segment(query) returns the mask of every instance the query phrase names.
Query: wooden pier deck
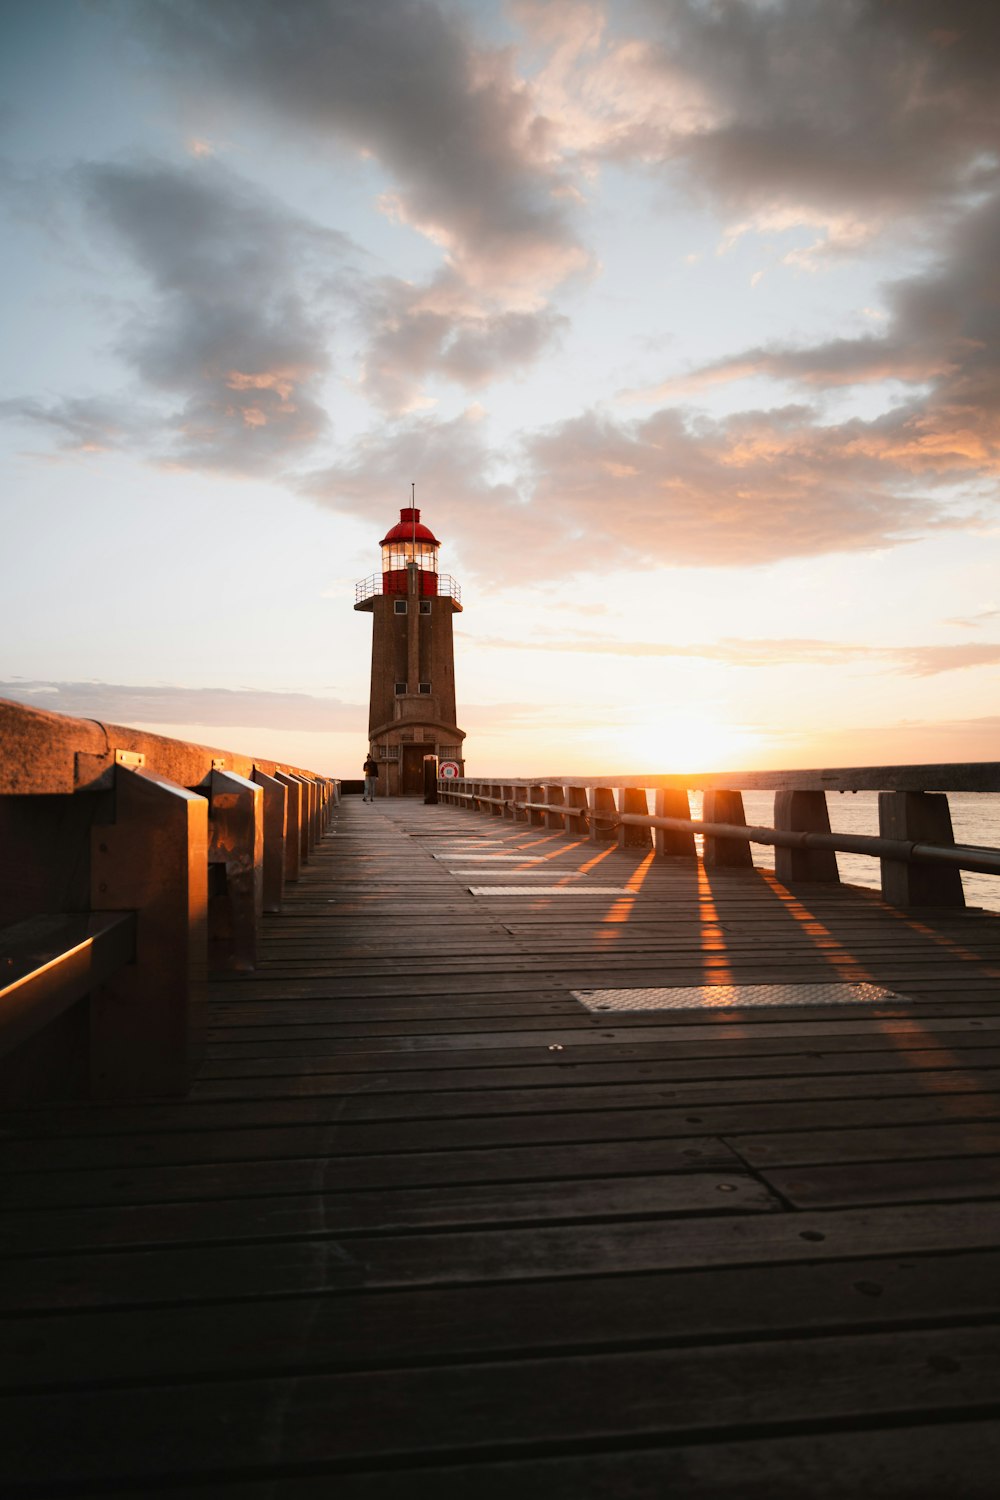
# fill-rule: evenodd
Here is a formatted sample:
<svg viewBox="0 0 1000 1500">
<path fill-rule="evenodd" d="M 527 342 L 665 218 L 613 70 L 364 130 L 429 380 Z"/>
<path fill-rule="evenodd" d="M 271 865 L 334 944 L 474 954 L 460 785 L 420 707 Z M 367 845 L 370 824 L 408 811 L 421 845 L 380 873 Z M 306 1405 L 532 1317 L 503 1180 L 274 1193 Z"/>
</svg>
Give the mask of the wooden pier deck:
<svg viewBox="0 0 1000 1500">
<path fill-rule="evenodd" d="M 1 1137 L 4 1391 L 0 1481 L 5 1496 L 160 1495 L 357 1500 L 627 1497 L 995 1496 L 1000 1448 L 1000 917 L 973 911 L 903 913 L 852 887 L 783 887 L 764 873 L 714 871 L 442 807 L 348 799 L 269 932 L 257 972 L 214 984 L 210 1056 L 187 1102 L 37 1107 L 6 1116 Z M 591 1012 L 573 990 L 862 982 L 901 991 L 899 1004 Z M 544 859 L 521 869 L 510 857 L 470 876 L 485 853 Z M 516 896 L 469 889 L 530 884 Z"/>
</svg>

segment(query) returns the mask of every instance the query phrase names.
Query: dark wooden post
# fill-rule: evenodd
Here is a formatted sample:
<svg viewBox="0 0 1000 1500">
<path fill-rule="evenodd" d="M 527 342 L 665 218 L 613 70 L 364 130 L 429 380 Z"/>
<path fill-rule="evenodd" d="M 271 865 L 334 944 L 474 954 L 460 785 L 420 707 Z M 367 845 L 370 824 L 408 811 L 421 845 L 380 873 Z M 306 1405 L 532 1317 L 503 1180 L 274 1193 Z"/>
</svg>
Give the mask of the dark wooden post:
<svg viewBox="0 0 1000 1500">
<path fill-rule="evenodd" d="M 263 828 L 264 844 L 263 867 L 263 910 L 270 913 L 280 912 L 284 895 L 285 869 L 285 845 L 288 790 L 276 777 L 267 774 L 255 766 L 253 772 L 253 781 L 261 787 L 263 792 Z"/>
<path fill-rule="evenodd" d="M 204 1046 L 207 909 L 208 802 L 205 798 L 145 770 L 115 769 L 115 822 L 92 829 L 91 894 L 94 911 L 136 911 L 136 960 L 90 996 L 91 1084 L 96 1097 L 126 1098 L 157 1094 L 185 1094 Z"/>
<path fill-rule="evenodd" d="M 651 829 L 647 827 L 621 823 L 618 830 L 618 848 L 648 849 L 652 846 Z M 626 787 L 621 790 L 621 812 L 648 816 L 648 804 L 646 791 L 642 788 Z"/>
<path fill-rule="evenodd" d="M 714 822 L 746 827 L 742 795 L 738 790 L 705 790 L 703 797 L 703 818 L 705 822 Z M 706 835 L 704 839 L 703 861 L 706 866 L 726 868 L 752 868 L 752 856 L 749 843 Z"/>
<path fill-rule="evenodd" d="M 435 805 L 439 802 L 438 785 L 438 757 L 433 754 L 423 756 L 423 800 L 425 805 Z"/>
<path fill-rule="evenodd" d="M 515 786 L 511 788 L 512 799 L 515 804 L 529 799 L 529 789 L 523 786 Z M 513 809 L 513 818 L 515 822 L 526 823 L 530 822 L 528 813 L 523 806 L 519 807 L 515 805 Z"/>
<path fill-rule="evenodd" d="M 311 777 L 302 777 L 306 789 L 308 814 L 307 819 L 307 847 L 309 854 L 313 851 L 319 835 L 318 820 L 318 785 Z"/>
<path fill-rule="evenodd" d="M 301 833 L 303 790 L 301 782 L 294 776 L 282 771 L 276 771 L 275 779 L 285 787 L 287 792 L 286 812 L 285 859 L 285 879 L 289 882 L 297 881 L 300 877 L 301 859 Z"/>
<path fill-rule="evenodd" d="M 581 837 L 585 836 L 588 831 L 588 806 L 586 790 L 583 786 L 568 786 L 566 790 L 566 802 L 569 807 L 584 809 L 584 815 L 571 817 L 566 819 L 567 831 Z"/>
<path fill-rule="evenodd" d="M 826 794 L 821 790 L 779 790 L 774 795 L 774 828 L 784 830 L 830 833 L 830 825 Z M 839 882 L 839 874 L 834 850 L 775 847 L 775 876 L 784 884 L 799 882 Z"/>
<path fill-rule="evenodd" d="M 923 842 L 941 845 L 954 845 L 954 838 L 947 794 L 903 791 L 879 793 L 879 826 L 881 836 L 911 842 Z M 959 868 L 919 862 L 889 860 L 882 858 L 881 863 L 882 894 L 887 902 L 899 907 L 932 906 L 964 907 L 965 900 Z"/>
<path fill-rule="evenodd" d="M 553 784 L 544 786 L 544 800 L 548 803 L 561 808 L 565 803 L 565 797 L 562 785 Z M 545 827 L 552 830 L 565 831 L 567 827 L 567 820 L 563 814 L 558 812 L 547 812 L 543 815 Z"/>
<path fill-rule="evenodd" d="M 504 819 L 509 820 L 515 819 L 516 815 L 513 805 L 515 790 L 512 785 L 501 785 L 501 795 L 504 799 L 502 811 Z"/>
<path fill-rule="evenodd" d="M 595 787 L 593 791 L 593 799 L 590 818 L 589 837 L 592 842 L 613 842 L 616 838 L 616 829 L 617 811 L 613 790 L 609 787 Z"/>
<path fill-rule="evenodd" d="M 498 801 L 492 801 L 489 805 L 489 809 L 492 816 L 502 818 L 503 814 L 503 805 Z M 500 799 L 503 794 L 500 784 L 490 785 L 490 797 Z"/>
<path fill-rule="evenodd" d="M 677 856 L 696 857 L 694 833 L 690 831 L 660 829 L 653 829 L 653 843 L 656 854 L 662 856 Z M 676 789 L 660 789 L 655 792 L 654 815 L 658 817 L 671 817 L 690 820 L 690 808 L 688 791 Z"/>
<path fill-rule="evenodd" d="M 299 828 L 300 842 L 300 865 L 308 864 L 311 845 L 310 840 L 310 804 L 308 779 L 296 773 L 291 773 L 299 784 L 300 788 Z"/>
<path fill-rule="evenodd" d="M 543 802 L 545 798 L 545 788 L 539 784 L 527 787 L 527 802 Z M 528 822 L 530 826 L 541 827 L 545 826 L 545 813 L 529 809 L 528 816 Z"/>
<path fill-rule="evenodd" d="M 217 867 L 222 877 L 221 889 L 214 890 L 210 873 L 209 918 L 209 968 L 251 971 L 256 965 L 257 934 L 263 913 L 263 790 L 258 784 L 234 773 L 212 770 L 209 781 L 209 865 Z"/>
</svg>

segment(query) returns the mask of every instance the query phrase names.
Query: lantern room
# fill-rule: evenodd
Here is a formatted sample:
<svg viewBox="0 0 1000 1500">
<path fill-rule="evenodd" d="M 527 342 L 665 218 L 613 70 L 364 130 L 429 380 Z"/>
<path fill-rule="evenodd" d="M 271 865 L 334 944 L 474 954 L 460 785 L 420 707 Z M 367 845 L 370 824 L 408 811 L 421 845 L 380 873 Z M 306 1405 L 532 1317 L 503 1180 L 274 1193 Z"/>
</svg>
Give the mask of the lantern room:
<svg viewBox="0 0 1000 1500">
<path fill-rule="evenodd" d="M 400 512 L 400 521 L 389 530 L 381 542 L 383 594 L 407 595 L 409 588 L 407 569 L 414 563 L 419 570 L 419 586 L 417 592 L 424 597 L 436 597 L 438 593 L 438 551 L 440 544 L 431 531 L 420 522 L 420 509 L 413 507 L 403 507 Z"/>
</svg>

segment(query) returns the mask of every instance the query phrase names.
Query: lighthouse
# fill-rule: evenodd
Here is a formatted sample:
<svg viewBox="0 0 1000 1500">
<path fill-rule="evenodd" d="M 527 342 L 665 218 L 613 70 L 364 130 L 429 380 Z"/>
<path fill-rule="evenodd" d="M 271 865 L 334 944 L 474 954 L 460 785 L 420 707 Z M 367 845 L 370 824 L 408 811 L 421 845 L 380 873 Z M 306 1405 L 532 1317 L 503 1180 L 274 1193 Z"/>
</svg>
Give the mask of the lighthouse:
<svg viewBox="0 0 1000 1500">
<path fill-rule="evenodd" d="M 421 519 L 416 505 L 400 509 L 400 519 L 381 540 L 382 571 L 356 584 L 356 609 L 373 615 L 369 734 L 371 753 L 379 765 L 378 796 L 418 795 L 423 791 L 423 757 L 435 754 L 440 761 L 457 761 L 460 775 L 465 770 L 461 754 L 465 733 L 456 725 L 453 616 L 462 610 L 460 590 L 452 576 L 438 573 L 439 541 Z"/>
</svg>

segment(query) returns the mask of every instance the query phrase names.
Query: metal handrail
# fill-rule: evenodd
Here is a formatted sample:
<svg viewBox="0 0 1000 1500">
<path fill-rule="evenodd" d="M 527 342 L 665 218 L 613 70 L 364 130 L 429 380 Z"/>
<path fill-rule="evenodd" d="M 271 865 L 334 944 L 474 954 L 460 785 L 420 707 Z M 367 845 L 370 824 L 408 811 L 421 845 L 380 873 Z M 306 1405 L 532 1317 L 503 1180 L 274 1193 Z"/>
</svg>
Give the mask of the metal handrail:
<svg viewBox="0 0 1000 1500">
<path fill-rule="evenodd" d="M 569 819 L 587 819 L 605 832 L 627 826 L 697 834 L 708 838 L 802 850 L 819 850 L 857 854 L 889 861 L 937 864 L 981 874 L 1000 875 L 1000 850 L 970 845 L 936 843 L 871 835 L 777 828 L 654 815 L 488 795 L 474 788 L 500 784 L 512 792 L 526 787 L 557 786 L 577 788 L 647 786 L 652 778 L 539 778 L 532 780 L 508 777 L 494 782 L 460 778 L 440 782 L 440 793 L 458 800 L 500 805 L 514 812 L 560 814 L 568 827 Z M 860 772 L 822 773 L 825 778 L 869 779 L 869 784 L 910 782 L 922 771 L 932 773 L 930 780 L 996 786 L 996 763 L 927 767 L 862 768 Z M 772 788 L 780 791 L 782 781 L 796 783 L 807 772 L 767 773 Z M 738 787 L 745 777 L 740 773 L 726 776 L 729 788 Z M 459 788 L 472 787 L 470 794 Z"/>
<path fill-rule="evenodd" d="M 697 833 L 709 837 L 788 848 L 819 849 L 905 861 L 932 861 L 979 873 L 1000 874 L 1000 850 L 960 845 L 949 846 L 886 838 L 879 836 L 776 829 L 762 826 L 747 826 L 638 814 L 616 813 L 616 820 L 620 824 Z"/>
<path fill-rule="evenodd" d="M 355 586 L 355 603 L 361 603 L 373 597 L 382 596 L 384 592 L 384 575 L 378 572 L 358 581 Z M 446 597 L 453 599 L 456 603 L 461 604 L 461 587 L 452 575 L 436 574 L 437 584 L 436 594 L 421 594 L 420 598 Z M 398 597 L 407 597 L 403 593 Z"/>
</svg>

